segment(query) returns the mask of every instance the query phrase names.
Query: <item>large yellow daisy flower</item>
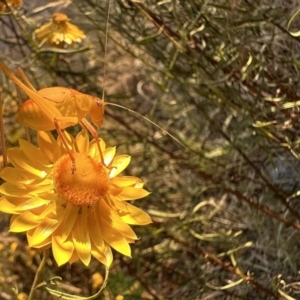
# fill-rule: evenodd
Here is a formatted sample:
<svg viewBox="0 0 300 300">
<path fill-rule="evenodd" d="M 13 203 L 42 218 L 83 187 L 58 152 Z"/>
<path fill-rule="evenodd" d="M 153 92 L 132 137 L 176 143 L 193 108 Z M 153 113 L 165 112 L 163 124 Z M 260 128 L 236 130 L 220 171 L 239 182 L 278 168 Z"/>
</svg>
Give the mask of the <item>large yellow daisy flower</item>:
<svg viewBox="0 0 300 300">
<path fill-rule="evenodd" d="M 67 135 L 68 144 L 74 155 L 76 170 L 72 175 L 72 161 L 59 139 L 55 140 L 50 132 L 37 132 L 38 147 L 24 140 L 20 140 L 20 147 L 8 149 L 8 157 L 13 167 L 6 167 L 0 172 L 0 176 L 5 182 L 0 187 L 0 192 L 3 196 L 0 200 L 0 211 L 12 214 L 10 232 L 26 232 L 28 241 L 30 247 L 44 249 L 52 247 L 54 258 L 58 264 L 71 263 L 80 259 L 85 265 L 89 265 L 92 255 L 109 268 L 113 259 L 111 248 L 127 256 L 131 255 L 129 244 L 138 238 L 128 224 L 143 225 L 151 223 L 151 219 L 147 213 L 128 203 L 124 200 L 133 200 L 147 196 L 149 193 L 143 189 L 143 183 L 138 177 L 118 175 L 128 166 L 131 157 L 127 155 L 115 155 L 115 147 L 106 148 L 104 141 L 99 139 L 105 165 L 102 164 L 95 140 L 90 142 L 85 131 L 81 131 L 74 139 L 71 135 Z"/>
</svg>

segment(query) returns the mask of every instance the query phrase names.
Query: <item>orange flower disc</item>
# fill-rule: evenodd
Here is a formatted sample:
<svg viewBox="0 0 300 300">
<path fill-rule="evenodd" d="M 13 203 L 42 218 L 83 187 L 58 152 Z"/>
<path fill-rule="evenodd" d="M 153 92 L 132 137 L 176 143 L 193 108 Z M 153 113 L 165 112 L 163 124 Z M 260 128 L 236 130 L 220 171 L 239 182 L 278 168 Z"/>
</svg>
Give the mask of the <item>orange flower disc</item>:
<svg viewBox="0 0 300 300">
<path fill-rule="evenodd" d="M 61 197 L 77 206 L 85 205 L 92 206 L 98 203 L 106 194 L 109 188 L 110 181 L 108 176 L 107 169 L 98 161 L 84 154 L 74 153 L 74 157 L 76 162 L 76 171 L 73 175 L 70 171 L 72 164 L 70 157 L 68 154 L 63 155 L 54 165 L 53 172 L 53 178 L 56 191 Z"/>
</svg>

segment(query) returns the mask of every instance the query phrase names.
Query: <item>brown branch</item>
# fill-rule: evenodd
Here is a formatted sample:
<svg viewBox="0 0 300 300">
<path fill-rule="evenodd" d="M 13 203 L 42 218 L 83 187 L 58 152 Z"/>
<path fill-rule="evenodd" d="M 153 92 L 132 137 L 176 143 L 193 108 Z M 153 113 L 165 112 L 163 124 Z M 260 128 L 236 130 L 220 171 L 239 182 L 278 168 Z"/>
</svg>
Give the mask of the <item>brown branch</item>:
<svg viewBox="0 0 300 300">
<path fill-rule="evenodd" d="M 177 238 L 177 237 L 170 235 L 169 237 L 175 241 L 176 242 L 182 245 L 188 250 L 193 253 L 196 253 L 203 256 L 205 259 L 215 264 L 220 266 L 223 269 L 239 277 L 244 279 L 245 282 L 250 284 L 255 288 L 266 295 L 276 299 L 279 299 L 279 295 L 275 294 L 274 292 L 255 281 L 253 277 L 249 276 L 244 276 L 240 271 L 230 264 L 226 262 L 226 263 L 216 256 L 212 254 L 207 252 L 203 249 L 198 246 L 197 248 L 195 247 L 191 247 L 189 244 L 182 240 Z"/>
</svg>

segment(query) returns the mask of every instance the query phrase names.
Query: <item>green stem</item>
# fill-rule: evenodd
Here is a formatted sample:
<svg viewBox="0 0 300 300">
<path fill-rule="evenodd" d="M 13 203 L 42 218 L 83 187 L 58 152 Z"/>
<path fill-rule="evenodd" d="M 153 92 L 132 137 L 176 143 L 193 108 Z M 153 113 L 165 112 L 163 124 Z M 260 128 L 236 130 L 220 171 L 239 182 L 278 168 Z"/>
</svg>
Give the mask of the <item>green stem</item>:
<svg viewBox="0 0 300 300">
<path fill-rule="evenodd" d="M 99 299 L 99 297 L 102 292 L 106 286 L 108 281 L 109 273 L 109 269 L 107 266 L 105 269 L 105 277 L 102 285 L 97 293 L 89 297 L 83 297 L 69 294 L 65 293 L 46 287 L 46 289 L 48 292 L 48 293 L 57 297 L 60 299 L 67 300 L 88 300 Z M 27 299 L 30 300 L 32 299 Z"/>
<path fill-rule="evenodd" d="M 45 266 L 47 260 L 49 256 L 49 251 L 47 250 L 46 249 L 43 253 L 43 257 L 41 262 L 39 266 L 35 275 L 34 281 L 32 285 L 28 299 L 29 300 L 34 300 L 34 297 L 39 280 L 40 281 L 43 270 Z"/>
</svg>

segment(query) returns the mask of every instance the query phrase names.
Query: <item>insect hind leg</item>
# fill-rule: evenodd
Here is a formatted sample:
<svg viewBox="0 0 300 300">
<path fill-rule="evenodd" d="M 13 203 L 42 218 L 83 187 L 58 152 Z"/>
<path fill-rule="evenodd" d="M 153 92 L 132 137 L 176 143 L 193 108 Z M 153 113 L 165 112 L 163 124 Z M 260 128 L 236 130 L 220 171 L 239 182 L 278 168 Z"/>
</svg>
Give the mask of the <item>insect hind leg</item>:
<svg viewBox="0 0 300 300">
<path fill-rule="evenodd" d="M 60 127 L 59 126 L 59 121 L 61 121 L 57 118 L 54 118 L 54 124 L 57 132 L 64 146 L 70 157 L 72 164 L 71 170 L 72 174 L 74 174 L 76 170 L 76 167 L 75 158 L 66 141 L 66 139 Z"/>
<path fill-rule="evenodd" d="M 28 78 L 25 74 L 21 68 L 17 68 L 17 70 L 15 72 L 16 75 L 23 80 L 23 81 L 27 86 L 28 87 L 32 90 L 36 92 L 38 91 L 34 88 L 34 87 L 30 82 Z"/>
<path fill-rule="evenodd" d="M 93 126 L 87 119 L 83 118 L 84 119 L 81 119 L 82 124 L 84 125 L 94 138 L 96 142 L 98 150 L 100 155 L 101 162 L 104 166 L 105 165 L 104 158 L 99 142 L 99 137 L 97 132 Z"/>
</svg>

